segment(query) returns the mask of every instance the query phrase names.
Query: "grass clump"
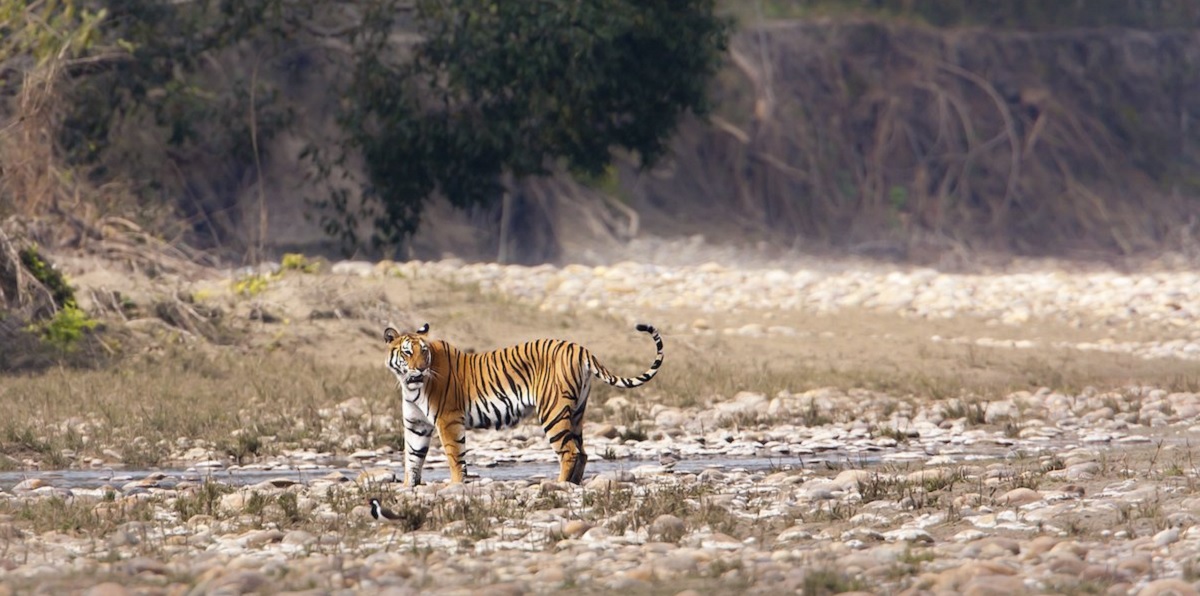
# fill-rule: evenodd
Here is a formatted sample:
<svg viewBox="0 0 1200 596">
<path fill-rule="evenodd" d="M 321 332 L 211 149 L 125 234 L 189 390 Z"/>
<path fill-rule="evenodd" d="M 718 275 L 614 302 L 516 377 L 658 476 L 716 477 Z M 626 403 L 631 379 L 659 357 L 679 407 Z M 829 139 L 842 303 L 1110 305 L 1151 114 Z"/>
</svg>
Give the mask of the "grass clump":
<svg viewBox="0 0 1200 596">
<path fill-rule="evenodd" d="M 296 271 L 302 273 L 313 274 L 318 272 L 320 268 L 318 263 L 310 260 L 302 254 L 296 253 L 288 253 L 283 255 L 281 262 L 281 269 L 284 271 Z"/>
<path fill-rule="evenodd" d="M 800 592 L 807 596 L 828 596 L 841 593 L 866 591 L 870 589 L 870 585 L 858 578 L 832 568 L 819 568 L 811 571 L 805 575 Z"/>
<path fill-rule="evenodd" d="M 276 277 L 270 274 L 253 274 L 241 278 L 234 283 L 233 288 L 233 292 L 239 296 L 249 298 L 257 296 L 267 290 L 271 281 Z"/>
<path fill-rule="evenodd" d="M 212 517 L 218 517 L 221 498 L 225 495 L 234 492 L 233 488 L 226 484 L 208 481 L 201 484 L 196 490 L 183 493 L 175 499 L 174 509 L 183 522 L 197 515 L 206 515 Z"/>
<path fill-rule="evenodd" d="M 104 448 L 122 452 L 126 464 L 150 467 L 164 464 L 178 449 L 177 440 L 187 438 L 190 447 L 201 447 L 243 462 L 282 450 L 324 445 L 321 441 L 356 434 L 367 437 L 382 429 L 361 418 L 344 419 L 327 415 L 332 406 L 355 396 L 373 395 L 388 384 L 385 370 L 333 367 L 305 358 L 282 354 L 245 358 L 224 354 L 208 356 L 180 348 L 106 369 L 52 369 L 42 374 L 6 378 L 0 385 L 0 401 L 8 405 L 8 416 L 0 425 L 0 454 L 19 459 L 33 458 L 44 466 L 58 470 L 71 462 L 57 459 L 62 449 L 76 450 L 79 456 L 100 456 Z M 88 443 L 72 439 L 67 429 L 76 426 L 80 417 L 87 423 Z M 312 374 L 294 374 L 299 365 Z"/>
<path fill-rule="evenodd" d="M 965 419 L 968 425 L 975 426 L 984 425 L 986 418 L 986 404 L 979 401 L 968 401 L 957 399 L 943 406 L 944 415 L 949 419 Z"/>
<path fill-rule="evenodd" d="M 240 432 L 236 432 L 236 436 L 221 443 L 221 450 L 227 455 L 234 459 L 239 466 L 244 464 L 248 458 L 257 457 L 263 449 L 263 442 L 261 437 L 256 431 L 256 429 L 244 429 Z"/>
<path fill-rule="evenodd" d="M 54 531 L 72 534 L 84 534 L 96 536 L 104 535 L 114 530 L 118 525 L 131 521 L 150 521 L 153 517 L 154 507 L 151 502 L 143 500 L 130 503 L 120 506 L 120 515 L 105 515 L 97 511 L 95 504 L 83 500 L 67 499 L 57 496 L 52 497 L 14 501 L 0 505 L 0 512 L 11 516 L 16 524 L 37 534 Z"/>
<path fill-rule="evenodd" d="M 243 511 L 247 514 L 256 518 L 258 527 L 264 527 L 269 524 L 281 529 L 296 527 L 306 520 L 306 516 L 300 509 L 298 496 L 292 492 L 284 492 L 274 495 L 253 490 L 246 498 L 243 505 Z"/>
<path fill-rule="evenodd" d="M 649 436 L 647 431 L 643 425 L 639 423 L 636 423 L 618 431 L 618 436 L 620 440 L 630 442 L 639 442 L 646 441 Z"/>
<path fill-rule="evenodd" d="M 895 501 L 906 505 L 915 510 L 936 507 L 944 500 L 949 501 L 954 485 L 964 479 L 962 470 L 945 470 L 938 468 L 922 474 L 916 478 L 875 472 L 865 479 L 859 480 L 857 488 L 864 504 L 876 501 Z"/>
</svg>

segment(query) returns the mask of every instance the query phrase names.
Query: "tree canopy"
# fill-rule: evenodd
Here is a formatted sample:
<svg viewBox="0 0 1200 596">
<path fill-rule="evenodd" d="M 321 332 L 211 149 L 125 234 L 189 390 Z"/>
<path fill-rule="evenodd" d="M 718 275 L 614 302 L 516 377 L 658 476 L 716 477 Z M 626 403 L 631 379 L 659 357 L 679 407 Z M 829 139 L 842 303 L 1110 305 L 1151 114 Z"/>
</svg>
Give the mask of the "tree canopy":
<svg viewBox="0 0 1200 596">
<path fill-rule="evenodd" d="M 560 167 L 589 174 L 603 171 L 617 151 L 629 152 L 648 166 L 665 153 L 668 139 L 685 113 L 705 114 L 707 83 L 720 65 L 732 24 L 716 14 L 716 0 L 308 0 L 205 0 L 165 3 L 158 0 L 73 0 L 22 7 L 22 3 L 0 1 L 0 59 L 12 74 L 33 68 L 19 56 L 75 55 L 95 46 L 104 53 L 61 75 L 58 142 L 62 158 L 101 185 L 117 180 L 139 198 L 142 208 L 161 208 L 165 198 L 199 230 L 219 236 L 222 218 L 237 218 L 236 196 L 249 180 L 260 179 L 268 140 L 294 124 L 294 114 L 319 104 L 332 106 L 340 134 L 313 140 L 305 154 L 330 192 L 307 197 L 324 209 L 326 229 L 349 245 L 361 245 L 359 222 L 369 223 L 376 245 L 400 244 L 418 228 L 425 203 L 438 194 L 460 207 L 489 204 L 500 196 L 504 181 L 544 175 Z M 306 77 L 326 77 L 325 98 L 300 107 L 284 90 Z M 22 76 L 10 77 L 0 96 L 14 97 Z M 363 178 L 349 183 L 334 173 L 362 169 Z M 23 121 L 10 107 L 8 121 Z"/>
<path fill-rule="evenodd" d="M 707 111 L 706 88 L 726 47 L 730 23 L 714 14 L 714 0 L 541 0 L 526 2 L 499 2 L 492 0 L 417 1 L 413 20 L 420 40 L 407 48 L 398 47 L 387 20 L 372 28 L 357 47 L 354 73 L 340 118 L 352 149 L 362 154 L 369 180 L 367 212 L 374 220 L 377 243 L 396 244 L 417 229 L 425 202 L 437 192 L 459 207 L 490 204 L 502 193 L 502 178 L 546 175 L 557 162 L 574 171 L 597 175 L 611 162 L 614 148 L 635 153 L 644 165 L 652 164 L 665 153 L 667 140 L 685 111 L 703 115 Z M 342 216 L 326 221 L 330 230 L 353 241 L 356 213 L 344 193 L 325 203 Z"/>
</svg>

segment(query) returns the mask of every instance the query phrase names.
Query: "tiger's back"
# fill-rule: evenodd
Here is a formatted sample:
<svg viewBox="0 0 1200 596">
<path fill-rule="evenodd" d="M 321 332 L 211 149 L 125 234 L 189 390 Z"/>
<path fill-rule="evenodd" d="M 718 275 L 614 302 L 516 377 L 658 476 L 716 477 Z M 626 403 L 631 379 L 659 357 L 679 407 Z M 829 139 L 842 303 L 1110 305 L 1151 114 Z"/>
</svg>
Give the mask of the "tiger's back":
<svg viewBox="0 0 1200 596">
<path fill-rule="evenodd" d="M 584 370 L 586 349 L 577 344 L 561 340 L 544 339 L 532 341 L 488 352 L 478 353 L 463 352 L 443 341 L 432 342 L 439 345 L 434 351 L 446 354 L 446 382 L 431 387 L 430 399 L 441 414 L 464 414 L 468 428 L 488 428 L 499 429 L 514 426 L 545 403 L 561 397 L 555 390 L 562 389 L 578 394 L 581 387 L 588 384 L 588 371 Z"/>
</svg>

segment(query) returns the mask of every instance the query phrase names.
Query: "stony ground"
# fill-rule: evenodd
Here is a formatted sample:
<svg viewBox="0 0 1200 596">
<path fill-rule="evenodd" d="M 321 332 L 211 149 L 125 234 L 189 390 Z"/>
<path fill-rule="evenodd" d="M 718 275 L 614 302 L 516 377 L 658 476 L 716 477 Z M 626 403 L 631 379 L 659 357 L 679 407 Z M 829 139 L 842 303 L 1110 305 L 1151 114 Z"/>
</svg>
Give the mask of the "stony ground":
<svg viewBox="0 0 1200 596">
<path fill-rule="evenodd" d="M 317 443 L 274 430 L 243 453 L 230 452 L 211 437 L 185 436 L 163 441 L 162 473 L 138 469 L 110 417 L 85 414 L 50 425 L 75 438 L 61 473 L 35 452 L 17 458 L 25 478 L 0 492 L 0 582 L 10 592 L 172 593 L 650 593 L 1192 594 L 1200 577 L 1200 496 L 1194 444 L 1200 437 L 1200 275 L 1160 262 L 1133 273 L 1042 262 L 962 275 L 850 261 L 793 260 L 734 266 L 731 256 L 684 244 L 651 263 L 526 268 L 458 263 L 335 263 L 325 274 L 264 277 L 262 293 L 245 291 L 253 270 L 178 280 L 195 305 L 216 304 L 258 330 L 262 344 L 298 354 L 327 351 L 346 362 L 380 360 L 379 323 L 432 324 L 434 332 L 480 349 L 547 333 L 579 339 L 624 373 L 638 372 L 650 360 L 651 346 L 628 325 L 641 320 L 662 326 L 668 350 L 663 376 L 640 392 L 598 392 L 586 440 L 596 468 L 579 488 L 544 477 L 554 456 L 535 425 L 470 434 L 472 482 L 452 487 L 440 479 L 413 490 L 393 482 L 401 469 L 391 397 L 367 392 L 309 406 L 305 425 L 321 428 Z M 64 258 L 78 283 L 100 296 L 114 278 Z M 159 329 L 196 350 L 202 343 L 160 318 L 132 318 L 132 326 Z M 397 524 L 370 519 L 365 500 L 375 495 L 401 516 Z M 269 398 L 240 413 L 239 438 L 273 407 Z M 72 472 L 106 471 L 101 481 L 75 486 Z M 444 479 L 444 463 L 435 446 L 431 475 Z M 10 383 L 33 396 L 37 379 Z M 137 282 L 121 286 L 141 302 Z"/>
</svg>

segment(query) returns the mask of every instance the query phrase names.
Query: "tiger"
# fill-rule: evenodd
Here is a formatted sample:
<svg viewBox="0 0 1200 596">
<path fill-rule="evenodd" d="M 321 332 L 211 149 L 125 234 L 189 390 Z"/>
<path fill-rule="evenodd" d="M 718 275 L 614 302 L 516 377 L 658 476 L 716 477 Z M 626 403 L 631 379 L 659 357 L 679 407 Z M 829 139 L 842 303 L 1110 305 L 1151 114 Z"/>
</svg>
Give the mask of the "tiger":
<svg viewBox="0 0 1200 596">
<path fill-rule="evenodd" d="M 405 452 L 404 485 L 411 487 L 421 483 L 422 469 L 436 428 L 449 464 L 451 483 L 462 483 L 465 476 L 466 428 L 509 428 L 534 411 L 560 461 L 559 481 L 581 484 L 588 457 L 584 451 L 582 427 L 593 375 L 609 385 L 628 389 L 640 386 L 654 378 L 663 362 L 663 340 L 654 326 L 638 324 L 636 330 L 651 335 L 656 345 L 656 359 L 642 375 L 632 378 L 617 377 L 608 371 L 586 347 L 560 339 L 540 339 L 487 352 L 474 353 L 461 350 L 443 340 L 430 340 L 428 322 L 415 331 L 402 333 L 389 326 L 383 334 L 388 347 L 386 366 L 394 375 L 402 396 Z"/>
</svg>

